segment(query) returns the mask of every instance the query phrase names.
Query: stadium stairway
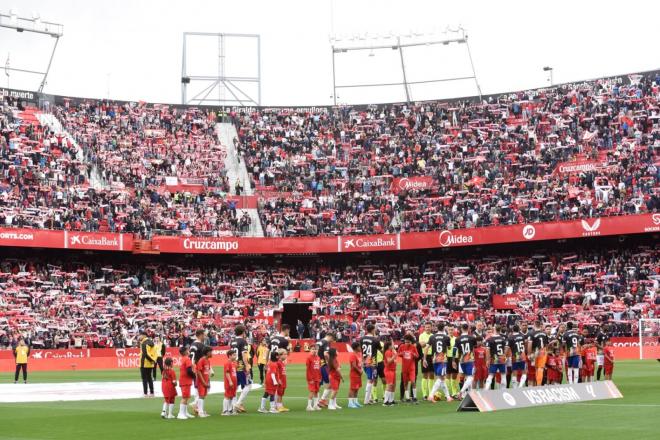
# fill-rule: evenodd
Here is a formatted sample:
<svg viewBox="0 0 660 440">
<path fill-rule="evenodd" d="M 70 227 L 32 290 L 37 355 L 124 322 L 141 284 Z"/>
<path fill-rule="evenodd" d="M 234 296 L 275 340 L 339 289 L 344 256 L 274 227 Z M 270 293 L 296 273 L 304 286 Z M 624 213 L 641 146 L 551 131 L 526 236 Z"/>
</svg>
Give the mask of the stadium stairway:
<svg viewBox="0 0 660 440">
<path fill-rule="evenodd" d="M 232 123 L 218 123 L 215 128 L 217 137 L 220 143 L 225 149 L 226 153 L 225 160 L 225 167 L 229 181 L 231 194 L 235 194 L 235 183 L 239 181 L 243 189 L 241 196 L 253 196 L 254 192 L 244 160 L 240 160 L 240 157 L 234 143 L 234 139 L 238 138 L 238 134 L 235 127 Z M 246 212 L 251 217 L 251 225 L 249 233 L 247 235 L 255 237 L 264 237 L 263 229 L 257 209 L 239 209 L 238 216 L 242 212 Z"/>
</svg>

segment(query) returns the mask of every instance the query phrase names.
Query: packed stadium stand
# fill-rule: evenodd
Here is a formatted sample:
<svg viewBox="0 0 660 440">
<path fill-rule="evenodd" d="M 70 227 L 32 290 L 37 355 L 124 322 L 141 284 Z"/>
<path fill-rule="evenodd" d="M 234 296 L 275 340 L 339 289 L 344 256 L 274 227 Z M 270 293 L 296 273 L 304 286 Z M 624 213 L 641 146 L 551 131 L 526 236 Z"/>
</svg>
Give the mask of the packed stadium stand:
<svg viewBox="0 0 660 440">
<path fill-rule="evenodd" d="M 190 328 L 206 327 L 215 345 L 225 345 L 236 322 L 248 321 L 252 334 L 271 332 L 277 311 L 288 296 L 305 294 L 314 312 L 306 332 L 334 331 L 347 341 L 368 322 L 376 322 L 382 334 L 411 329 L 428 320 L 475 320 L 508 323 L 520 318 L 556 323 L 570 319 L 589 326 L 607 321 L 615 334 L 635 335 L 637 318 L 656 316 L 660 307 L 657 235 L 659 220 L 660 74 L 654 72 L 635 79 L 612 78 L 488 97 L 482 102 L 465 100 L 315 109 L 212 109 L 59 97 L 47 105 L 4 96 L 0 113 L 0 245 L 0 348 L 12 345 L 17 334 L 28 332 L 35 347 L 122 347 L 134 345 L 138 330 L 154 327 L 175 346 L 191 340 Z M 135 255 L 108 252 L 50 251 L 31 252 L 30 239 L 47 230 L 64 236 L 63 245 L 32 245 L 75 249 L 82 239 L 75 232 L 112 234 L 93 240 L 84 235 L 80 249 L 100 250 L 117 236 L 120 241 L 112 250 L 152 254 L 168 251 L 151 243 L 154 236 L 188 237 L 176 254 L 203 248 L 191 239 L 246 236 L 256 240 L 291 237 L 327 238 L 325 253 L 299 257 Z M 509 225 L 548 225 L 571 220 L 579 222 L 579 236 L 543 235 L 543 229 L 525 226 L 520 239 L 577 239 L 568 243 L 508 244 L 483 249 L 475 237 L 450 233 L 456 230 L 491 230 Z M 626 237 L 604 231 L 606 217 L 637 216 L 649 222 Z M 375 250 L 394 249 L 389 253 L 342 255 L 356 242 L 348 237 L 391 233 L 371 242 Z M 414 247 L 430 250 L 406 251 L 403 233 L 440 232 L 439 243 L 425 242 Z M 239 242 L 205 241 L 209 253 L 233 253 Z M 298 253 L 286 242 L 270 254 Z M 461 251 L 445 247 L 470 245 Z"/>
</svg>

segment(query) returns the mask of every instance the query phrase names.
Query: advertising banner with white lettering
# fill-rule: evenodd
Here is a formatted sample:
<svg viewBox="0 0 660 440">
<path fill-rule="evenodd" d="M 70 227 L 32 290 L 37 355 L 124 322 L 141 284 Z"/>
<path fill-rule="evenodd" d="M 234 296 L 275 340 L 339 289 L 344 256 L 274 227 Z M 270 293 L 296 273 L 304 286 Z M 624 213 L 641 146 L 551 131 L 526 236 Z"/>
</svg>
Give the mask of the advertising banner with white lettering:
<svg viewBox="0 0 660 440">
<path fill-rule="evenodd" d="M 155 236 L 152 240 L 152 246 L 162 253 L 199 253 L 222 254 L 284 254 L 319 253 L 334 253 L 339 252 L 338 237 L 306 237 L 284 238 L 234 237 L 219 238 Z"/>
<path fill-rule="evenodd" d="M 472 246 L 518 242 L 577 238 L 627 234 L 651 233 L 660 232 L 660 213 L 655 213 L 542 223 L 496 226 L 478 228 L 392 234 L 312 237 L 289 237 L 275 238 L 253 237 L 224 237 L 220 238 L 172 236 L 153 236 L 152 248 L 162 253 L 256 254 L 294 254 L 385 251 Z M 132 251 L 134 238 L 132 234 L 45 230 L 21 228 L 0 228 L 0 246 L 7 246 L 122 251 Z"/>
<path fill-rule="evenodd" d="M 427 190 L 432 188 L 434 181 L 431 176 L 418 176 L 416 177 L 393 178 L 391 185 L 391 191 L 395 194 L 406 191 L 417 190 Z"/>
<path fill-rule="evenodd" d="M 557 165 L 554 171 L 555 174 L 576 174 L 584 172 L 590 172 L 604 169 L 607 165 L 607 162 L 600 161 L 596 160 L 585 160 L 581 161 L 574 161 L 562 162 Z"/>
<path fill-rule="evenodd" d="M 508 389 L 470 391 L 457 410 L 462 411 L 473 411 L 488 412 L 521 408 L 609 399 L 622 398 L 623 396 L 612 381 L 599 381 L 584 383 Z"/>
</svg>

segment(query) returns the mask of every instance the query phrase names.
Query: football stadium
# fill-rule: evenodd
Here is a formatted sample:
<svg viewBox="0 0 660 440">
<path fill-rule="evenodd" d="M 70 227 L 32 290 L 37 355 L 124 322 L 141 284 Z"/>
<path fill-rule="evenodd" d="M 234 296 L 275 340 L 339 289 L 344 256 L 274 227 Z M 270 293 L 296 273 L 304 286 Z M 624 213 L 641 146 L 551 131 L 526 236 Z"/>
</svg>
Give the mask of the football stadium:
<svg viewBox="0 0 660 440">
<path fill-rule="evenodd" d="M 419 436 L 465 439 L 660 438 L 660 106 L 660 60 L 652 49 L 660 41 L 659 4 L 632 1 L 624 5 L 520 2 L 362 1 L 164 1 L 0 0 L 0 439 L 409 438 Z"/>
</svg>

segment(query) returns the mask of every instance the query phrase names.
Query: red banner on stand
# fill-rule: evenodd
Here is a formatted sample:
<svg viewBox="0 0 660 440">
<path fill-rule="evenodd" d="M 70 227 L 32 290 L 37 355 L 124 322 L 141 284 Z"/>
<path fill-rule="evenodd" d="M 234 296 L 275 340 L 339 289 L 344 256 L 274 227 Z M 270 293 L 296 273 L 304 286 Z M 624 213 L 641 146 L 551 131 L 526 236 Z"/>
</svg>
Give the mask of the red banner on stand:
<svg viewBox="0 0 660 440">
<path fill-rule="evenodd" d="M 427 190 L 432 188 L 434 182 L 432 177 L 428 176 L 418 176 L 420 177 L 400 178 L 393 178 L 391 186 L 391 190 L 395 195 L 403 191 L 418 190 Z"/>
<path fill-rule="evenodd" d="M 499 295 L 497 294 L 492 296 L 492 305 L 494 309 L 503 310 L 512 310 L 518 308 L 518 304 L 521 299 L 519 295 L 515 294 L 503 295 Z"/>
</svg>

